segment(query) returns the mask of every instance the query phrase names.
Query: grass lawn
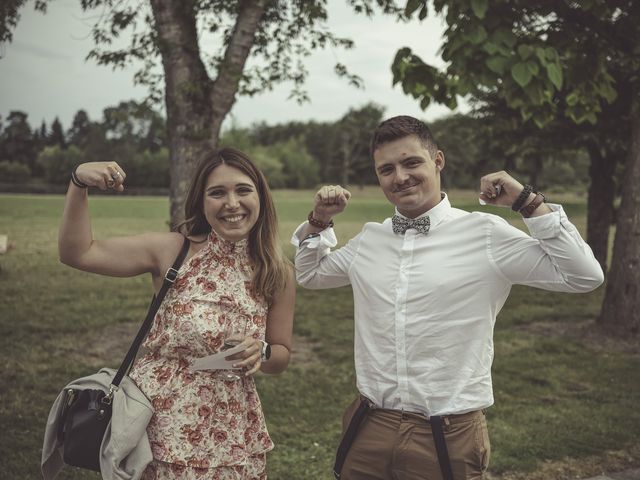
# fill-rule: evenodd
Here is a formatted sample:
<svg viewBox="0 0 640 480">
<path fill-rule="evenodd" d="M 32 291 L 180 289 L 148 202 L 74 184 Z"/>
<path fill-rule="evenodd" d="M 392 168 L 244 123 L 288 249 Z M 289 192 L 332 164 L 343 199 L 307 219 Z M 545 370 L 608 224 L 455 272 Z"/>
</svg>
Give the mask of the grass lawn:
<svg viewBox="0 0 640 480">
<path fill-rule="evenodd" d="M 554 479 L 567 475 L 600 473 L 601 469 L 640 465 L 640 349 L 631 343 L 602 338 L 592 326 L 602 298 L 603 289 L 584 295 L 557 294 L 515 287 L 497 322 L 494 373 L 495 406 L 487 411 L 493 451 L 490 470 L 494 476 L 505 478 L 533 478 L 541 469 L 550 472 L 543 478 Z M 55 395 L 66 382 L 106 365 L 117 367 L 146 311 L 151 291 L 149 278 L 114 279 L 74 271 L 57 261 L 57 226 L 64 202 L 61 196 L 0 195 L 0 234 L 7 234 L 14 247 L 0 258 L 0 425 L 0 479 L 39 479 L 40 452 L 45 420 Z M 269 457 L 269 479 L 332 479 L 331 468 L 340 431 L 341 413 L 355 393 L 352 353 L 353 330 L 351 289 L 344 288 L 319 292 L 299 289 L 296 309 L 294 354 L 290 368 L 280 376 L 257 378 L 270 432 L 277 446 Z M 91 199 L 95 237 L 166 229 L 168 201 L 161 198 L 100 196 Z M 365 220 L 382 220 L 393 211 L 376 189 L 353 190 L 354 197 L 347 211 L 337 219 L 336 233 L 343 244 L 359 230 Z M 278 191 L 275 195 L 279 213 L 282 240 L 288 255 L 294 253 L 287 239 L 311 208 L 312 191 Z M 580 230 L 584 231 L 585 199 L 567 196 L 559 199 Z M 473 192 L 451 192 L 452 203 L 464 209 L 479 209 Z M 59 479 L 100 478 L 96 474 L 67 467 Z M 524 223 L 505 209 L 490 209 L 522 228 Z"/>
</svg>

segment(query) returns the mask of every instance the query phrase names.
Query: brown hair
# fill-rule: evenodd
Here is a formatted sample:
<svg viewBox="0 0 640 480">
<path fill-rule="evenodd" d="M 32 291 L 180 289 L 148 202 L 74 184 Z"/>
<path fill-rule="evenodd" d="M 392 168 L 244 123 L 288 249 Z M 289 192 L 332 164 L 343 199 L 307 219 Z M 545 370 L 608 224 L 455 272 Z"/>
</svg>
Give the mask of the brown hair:
<svg viewBox="0 0 640 480">
<path fill-rule="evenodd" d="M 370 148 L 371 158 L 378 146 L 412 135 L 418 137 L 422 144 L 434 159 L 438 149 L 436 141 L 431 132 L 425 123 L 411 116 L 395 116 L 380 123 L 374 132 Z"/>
<path fill-rule="evenodd" d="M 208 177 L 213 170 L 222 164 L 238 169 L 249 177 L 256 187 L 260 203 L 260 212 L 257 220 L 250 232 L 248 240 L 249 255 L 254 265 L 254 272 L 252 281 L 254 292 L 264 296 L 270 304 L 278 292 L 283 290 L 289 278 L 290 263 L 283 254 L 277 236 L 277 216 L 271 193 L 264 175 L 242 151 L 228 147 L 206 153 L 196 170 L 185 201 L 185 220 L 177 227 L 187 236 L 207 234 L 211 231 L 211 227 L 207 221 L 203 211 L 204 191 Z"/>
</svg>

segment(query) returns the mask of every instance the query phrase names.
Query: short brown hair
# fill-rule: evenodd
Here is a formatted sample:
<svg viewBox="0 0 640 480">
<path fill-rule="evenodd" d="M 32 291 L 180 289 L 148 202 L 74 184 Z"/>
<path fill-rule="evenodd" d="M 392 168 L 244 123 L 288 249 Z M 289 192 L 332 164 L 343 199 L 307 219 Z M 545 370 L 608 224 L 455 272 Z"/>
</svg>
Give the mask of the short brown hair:
<svg viewBox="0 0 640 480">
<path fill-rule="evenodd" d="M 290 263 L 283 254 L 278 239 L 278 234 L 276 210 L 268 184 L 264 176 L 247 155 L 236 149 L 228 147 L 207 152 L 194 173 L 193 179 L 185 201 L 185 221 L 178 227 L 187 236 L 207 234 L 211 231 L 211 227 L 207 221 L 204 212 L 204 191 L 208 177 L 213 170 L 222 164 L 238 169 L 250 178 L 256 188 L 260 203 L 260 212 L 257 220 L 250 232 L 248 241 L 250 257 L 254 264 L 254 273 L 252 281 L 254 290 L 265 297 L 270 304 L 277 293 L 283 289 L 289 277 Z"/>
<path fill-rule="evenodd" d="M 431 132 L 425 123 L 413 117 L 404 115 L 390 118 L 380 123 L 374 132 L 371 144 L 370 151 L 372 158 L 376 149 L 382 145 L 412 135 L 417 136 L 425 148 L 434 159 L 438 149 L 436 141 Z"/>
</svg>

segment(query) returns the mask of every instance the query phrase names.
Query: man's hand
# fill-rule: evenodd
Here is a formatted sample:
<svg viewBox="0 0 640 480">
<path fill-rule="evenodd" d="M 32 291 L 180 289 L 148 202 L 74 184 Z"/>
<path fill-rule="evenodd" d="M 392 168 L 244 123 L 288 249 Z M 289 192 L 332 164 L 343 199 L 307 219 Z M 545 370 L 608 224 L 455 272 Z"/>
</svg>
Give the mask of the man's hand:
<svg viewBox="0 0 640 480">
<path fill-rule="evenodd" d="M 336 215 L 344 211 L 351 196 L 350 192 L 338 185 L 331 185 L 327 186 L 323 186 L 315 195 L 314 200 L 313 217 L 317 220 L 327 223 Z"/>
<path fill-rule="evenodd" d="M 524 186 L 504 171 L 500 171 L 483 176 L 480 181 L 480 199 L 490 205 L 504 207 L 511 207 L 522 191 Z M 531 199 L 535 198 L 535 194 L 531 194 Z"/>
</svg>

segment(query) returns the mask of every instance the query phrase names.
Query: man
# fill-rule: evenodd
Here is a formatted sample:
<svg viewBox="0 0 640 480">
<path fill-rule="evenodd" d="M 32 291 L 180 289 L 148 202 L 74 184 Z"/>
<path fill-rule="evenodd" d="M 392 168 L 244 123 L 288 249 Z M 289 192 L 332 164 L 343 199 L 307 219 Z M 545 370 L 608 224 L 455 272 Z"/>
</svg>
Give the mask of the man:
<svg viewBox="0 0 640 480">
<path fill-rule="evenodd" d="M 318 191 L 309 220 L 297 229 L 291 241 L 297 246 L 295 262 L 298 283 L 308 288 L 319 289 L 353 285 L 355 326 L 355 364 L 360 397 L 345 413 L 345 430 L 334 468 L 337 479 L 483 479 L 488 465 L 490 447 L 483 410 L 493 404 L 490 367 L 493 359 L 493 325 L 514 283 L 555 291 L 588 292 L 602 284 L 604 274 L 594 256 L 560 206 L 544 203 L 544 196 L 523 185 L 503 171 L 486 175 L 480 180 L 480 200 L 494 206 L 511 207 L 523 215 L 531 237 L 494 215 L 454 209 L 440 187 L 445 158 L 425 124 L 412 117 L 400 116 L 382 122 L 375 131 L 371 150 L 380 187 L 395 209 L 395 215 L 381 223 L 370 222 L 341 249 L 330 251 L 336 244 L 332 219 L 346 208 L 351 193 L 339 186 L 325 186 Z"/>
</svg>

